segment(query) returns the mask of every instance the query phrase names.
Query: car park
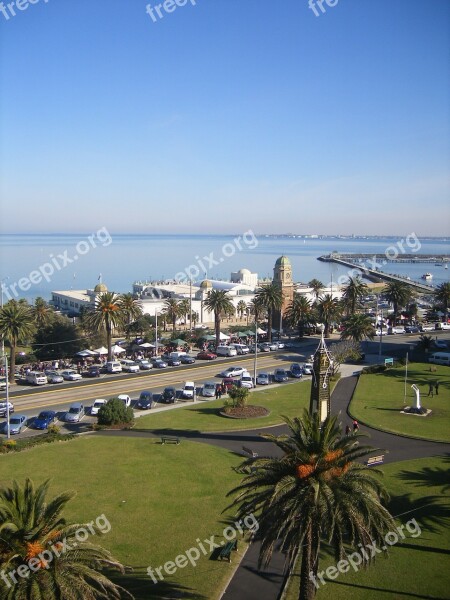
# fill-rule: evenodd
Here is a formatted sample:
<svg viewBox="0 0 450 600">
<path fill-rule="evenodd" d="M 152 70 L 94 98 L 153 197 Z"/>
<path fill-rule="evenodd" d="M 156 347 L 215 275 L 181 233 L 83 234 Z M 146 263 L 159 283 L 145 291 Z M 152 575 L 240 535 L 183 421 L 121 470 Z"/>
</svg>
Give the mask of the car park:
<svg viewBox="0 0 450 600">
<path fill-rule="evenodd" d="M 129 395 L 125 394 L 120 394 L 119 396 L 118 394 L 118 399 L 122 400 L 125 404 L 126 407 L 129 407 L 131 404 L 131 399 Z"/>
<path fill-rule="evenodd" d="M 245 387 L 250 389 L 254 387 L 253 379 L 251 376 L 248 372 L 244 372 L 241 376 L 239 380 L 239 383 L 240 387 Z"/>
<path fill-rule="evenodd" d="M 180 360 L 182 364 L 191 364 L 195 363 L 195 358 L 192 357 L 187 355 L 184 355 L 180 357 Z"/>
<path fill-rule="evenodd" d="M 66 422 L 73 423 L 79 422 L 83 417 L 84 415 L 84 407 L 82 403 L 77 402 L 71 405 L 68 412 L 65 413 L 64 419 Z"/>
<path fill-rule="evenodd" d="M 195 391 L 195 385 L 193 381 L 186 381 L 182 390 L 181 397 L 187 399 L 194 399 Z"/>
<path fill-rule="evenodd" d="M 61 376 L 65 379 L 64 380 L 70 381 L 74 381 L 81 380 L 82 378 L 81 374 L 77 373 L 75 370 L 69 369 L 61 372 Z"/>
<path fill-rule="evenodd" d="M 96 399 L 91 407 L 90 412 L 92 416 L 98 415 L 99 411 L 107 402 L 105 399 Z"/>
<path fill-rule="evenodd" d="M 88 377 L 100 377 L 101 373 L 100 372 L 100 367 L 98 366 L 92 365 L 94 366 L 89 366 L 87 371 L 83 374 Z"/>
<path fill-rule="evenodd" d="M 291 377 L 296 378 L 300 378 L 303 376 L 303 372 L 301 367 L 299 363 L 294 363 L 292 364 L 291 364 L 289 372 L 290 372 Z"/>
<path fill-rule="evenodd" d="M 153 405 L 153 396 L 152 392 L 148 391 L 142 391 L 140 394 L 139 398 L 136 405 L 138 409 L 146 410 L 151 409 Z"/>
<path fill-rule="evenodd" d="M 43 385 L 48 383 L 47 377 L 44 373 L 37 371 L 29 371 L 26 375 L 25 379 L 27 383 L 29 383 L 33 385 Z"/>
<path fill-rule="evenodd" d="M 246 373 L 246 369 L 239 367 L 232 366 L 225 369 L 225 370 L 220 373 L 220 377 L 236 377 L 241 376 L 245 371 Z"/>
<path fill-rule="evenodd" d="M 302 366 L 303 374 L 308 375 L 312 375 L 313 371 L 313 364 L 311 363 L 304 363 Z"/>
<path fill-rule="evenodd" d="M 274 382 L 278 383 L 282 383 L 288 381 L 289 378 L 286 370 L 282 368 L 278 368 L 274 370 L 273 378 Z"/>
<path fill-rule="evenodd" d="M 42 430 L 46 429 L 56 420 L 57 414 L 55 411 L 49 410 L 41 411 L 38 416 L 34 419 L 33 423 L 33 427 L 36 429 Z"/>
<path fill-rule="evenodd" d="M 256 384 L 259 385 L 268 385 L 270 382 L 270 375 L 267 373 L 263 372 L 258 374 L 256 380 Z"/>
<path fill-rule="evenodd" d="M 216 383 L 214 382 L 207 382 L 203 385 L 202 390 L 202 396 L 205 397 L 215 397 L 216 389 Z"/>
<path fill-rule="evenodd" d="M 122 367 L 122 371 L 126 372 L 135 373 L 139 372 L 140 370 L 139 365 L 135 362 L 131 360 L 125 359 L 124 359 L 120 361 L 120 363 Z"/>
<path fill-rule="evenodd" d="M 213 360 L 217 358 L 217 356 L 215 353 L 208 351 L 201 351 L 197 354 L 197 358 L 201 360 Z"/>
<path fill-rule="evenodd" d="M 60 373 L 58 371 L 52 370 L 47 370 L 46 369 L 45 374 L 49 383 L 53 384 L 62 383 L 64 380 Z"/>
<path fill-rule="evenodd" d="M 153 365 L 149 360 L 145 359 L 140 359 L 135 362 L 139 365 L 139 369 L 142 370 L 151 370 L 153 367 Z"/>
<path fill-rule="evenodd" d="M 152 358 L 151 361 L 153 367 L 158 368 L 167 368 L 167 363 L 160 358 Z"/>
<path fill-rule="evenodd" d="M 173 387 L 166 387 L 163 391 L 161 395 L 161 401 L 165 403 L 174 403 L 176 399 L 176 389 Z"/>
<path fill-rule="evenodd" d="M 7 415 L 7 405 L 6 401 L 2 401 L 1 403 L 0 401 L 0 417 L 6 417 Z M 9 412 L 10 414 L 14 413 L 14 405 L 10 402 L 8 400 L 8 404 Z"/>
<path fill-rule="evenodd" d="M 20 434 L 23 429 L 27 428 L 27 422 L 28 416 L 21 414 L 13 416 L 9 418 L 9 431 L 11 435 Z M 6 421 L 3 425 L 3 431 L 7 434 L 8 425 Z"/>
</svg>

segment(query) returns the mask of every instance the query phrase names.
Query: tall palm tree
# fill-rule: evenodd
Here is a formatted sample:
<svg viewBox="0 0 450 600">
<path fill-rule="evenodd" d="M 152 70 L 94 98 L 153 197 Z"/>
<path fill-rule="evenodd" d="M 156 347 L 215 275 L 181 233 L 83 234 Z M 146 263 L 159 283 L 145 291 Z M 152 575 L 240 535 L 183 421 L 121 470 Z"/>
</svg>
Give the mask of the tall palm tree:
<svg viewBox="0 0 450 600">
<path fill-rule="evenodd" d="M 55 315 L 54 311 L 46 301 L 42 297 L 37 297 L 35 300 L 34 306 L 32 307 L 32 311 L 35 322 L 38 328 L 48 325 L 52 319 Z"/>
<path fill-rule="evenodd" d="M 265 308 L 262 303 L 261 299 L 255 296 L 251 301 L 249 305 L 249 309 L 250 313 L 254 316 L 255 322 L 261 322 L 267 312 Z"/>
<path fill-rule="evenodd" d="M 31 336 L 35 330 L 34 318 L 33 313 L 28 304 L 22 303 L 15 300 L 9 300 L 0 310 L 0 337 L 4 338 L 9 343 L 10 347 L 9 374 L 9 382 L 14 384 L 15 378 L 15 359 L 16 349 L 19 341 Z"/>
<path fill-rule="evenodd" d="M 191 306 L 190 299 L 186 298 L 185 298 L 179 302 L 179 309 L 180 315 L 184 317 L 185 326 L 186 324 L 187 326 L 188 318 L 190 316 Z"/>
<path fill-rule="evenodd" d="M 324 323 L 325 328 L 324 331 L 324 336 L 328 338 L 331 322 L 339 317 L 341 313 L 341 306 L 338 299 L 331 296 L 331 294 L 325 294 L 324 296 L 319 298 L 318 302 L 316 307 L 319 321 Z"/>
<path fill-rule="evenodd" d="M 450 283 L 446 282 L 448 283 L 443 283 L 437 286 L 436 291 L 435 289 L 434 295 L 437 301 L 442 305 L 444 312 L 444 322 L 448 322 L 448 309 L 450 302 Z"/>
<path fill-rule="evenodd" d="M 369 289 L 358 274 L 356 277 L 349 277 L 348 283 L 344 286 L 342 298 L 347 314 L 350 315 L 355 313 L 356 308 L 360 306 L 362 298 L 367 294 Z"/>
<path fill-rule="evenodd" d="M 288 562 L 291 566 L 299 554 L 301 558 L 300 600 L 312 600 L 316 591 L 314 581 L 318 574 L 321 545 L 324 541 L 334 549 L 336 561 L 346 556 L 345 543 L 356 549 L 359 544 L 376 543 L 379 547 L 384 544 L 383 537 L 393 526 L 393 518 L 383 504 L 388 498 L 388 494 L 371 469 L 357 461 L 371 452 L 373 448 L 358 445 L 355 436 L 342 436 L 341 429 L 334 416 L 329 416 L 321 426 L 318 414 L 311 415 L 305 410 L 301 419 L 286 420 L 290 430 L 289 435 L 275 436 L 263 433 L 263 437 L 273 442 L 283 453 L 282 458 L 260 458 L 253 460 L 251 472 L 244 477 L 242 482 L 227 495 L 236 495 L 232 506 L 237 507 L 238 517 L 253 513 L 259 525 L 258 534 L 262 540 L 259 558 L 260 565 L 266 565 L 270 562 L 274 548 L 279 542 Z M 367 552 L 361 561 L 366 565 L 371 559 Z"/>
<path fill-rule="evenodd" d="M 366 339 L 372 340 L 374 338 L 375 332 L 371 317 L 363 314 L 354 313 L 345 318 L 342 323 L 344 328 L 341 334 L 341 339 L 345 340 L 349 339 L 358 342 L 360 342 Z"/>
<path fill-rule="evenodd" d="M 272 282 L 271 283 L 265 284 L 256 290 L 255 297 L 267 311 L 268 317 L 268 341 L 270 342 L 272 338 L 272 332 L 273 312 L 281 310 L 283 300 L 281 288 L 282 287 Z"/>
<path fill-rule="evenodd" d="M 15 480 L 11 486 L 0 490 L 0 560 L 4 571 L 10 572 L 22 565 L 30 564 L 33 559 L 34 570 L 30 568 L 28 576 L 16 578 L 18 582 L 9 588 L 3 585 L 2 600 L 59 600 L 65 598 L 76 600 L 90 600 L 111 598 L 119 600 L 125 596 L 133 598 L 127 591 L 110 581 L 100 570 L 107 569 L 114 569 L 123 573 L 125 569 L 108 551 L 97 545 L 80 541 L 80 534 L 74 535 L 83 528 L 86 532 L 93 531 L 83 524 L 68 524 L 61 514 L 73 494 L 63 493 L 47 502 L 46 497 L 50 481 L 45 482 L 36 488 L 31 480 L 27 479 L 22 488 Z M 97 534 L 101 531 L 89 524 Z"/>
<path fill-rule="evenodd" d="M 143 314 L 143 307 L 142 302 L 131 293 L 127 293 L 119 296 L 118 303 L 124 319 L 125 324 L 128 328 L 132 322 L 138 320 Z"/>
<path fill-rule="evenodd" d="M 410 286 L 402 282 L 398 282 L 394 281 L 389 283 L 384 287 L 382 292 L 386 298 L 393 306 L 393 311 L 394 326 L 397 322 L 398 314 L 400 309 L 406 306 L 412 296 L 412 292 Z"/>
<path fill-rule="evenodd" d="M 313 289 L 312 290 L 316 300 L 319 298 L 321 290 L 324 289 L 324 284 L 319 280 L 315 278 L 308 283 L 308 286 Z"/>
<path fill-rule="evenodd" d="M 240 300 L 237 304 L 236 308 L 239 315 L 242 320 L 243 318 L 243 317 L 246 312 L 247 308 L 247 304 L 242 300 Z"/>
<path fill-rule="evenodd" d="M 307 297 L 298 293 L 294 293 L 293 299 L 286 312 L 286 319 L 292 327 L 298 327 L 300 337 L 304 336 L 305 325 L 309 323 L 313 312 L 311 303 L 307 298 Z"/>
<path fill-rule="evenodd" d="M 229 314 L 230 310 L 234 312 L 234 306 L 228 295 L 227 291 L 223 290 L 211 290 L 204 301 L 204 307 L 208 309 L 210 312 L 214 312 L 216 347 L 220 345 L 220 337 L 221 315 L 224 314 Z"/>
<path fill-rule="evenodd" d="M 168 298 L 164 303 L 163 314 L 165 314 L 166 318 L 172 322 L 172 330 L 174 334 L 176 331 L 176 321 L 180 314 L 180 302 L 174 298 Z"/>
<path fill-rule="evenodd" d="M 96 297 L 94 308 L 86 311 L 85 321 L 88 328 L 96 332 L 101 331 L 105 331 L 107 340 L 108 356 L 108 361 L 112 360 L 112 333 L 113 329 L 124 325 L 124 313 L 120 303 L 121 297 L 113 292 L 103 292 Z"/>
</svg>

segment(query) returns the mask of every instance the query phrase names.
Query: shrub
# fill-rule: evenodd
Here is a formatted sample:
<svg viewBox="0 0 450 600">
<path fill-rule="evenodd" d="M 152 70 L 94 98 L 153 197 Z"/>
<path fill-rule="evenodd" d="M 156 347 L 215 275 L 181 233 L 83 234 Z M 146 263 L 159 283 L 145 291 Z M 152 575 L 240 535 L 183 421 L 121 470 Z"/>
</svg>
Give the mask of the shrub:
<svg viewBox="0 0 450 600">
<path fill-rule="evenodd" d="M 56 435 L 60 433 L 60 427 L 54 424 L 52 424 L 48 426 L 47 433 L 51 435 Z"/>
<path fill-rule="evenodd" d="M 232 386 L 228 392 L 229 397 L 233 400 L 233 405 L 235 406 L 242 407 L 246 406 L 247 401 L 249 394 L 249 389 L 245 387 Z"/>
<path fill-rule="evenodd" d="M 117 398 L 113 398 L 100 408 L 98 415 L 98 425 L 117 425 L 119 424 L 130 425 L 134 424 L 134 415 L 131 407 L 126 407 L 124 402 Z"/>
<path fill-rule="evenodd" d="M 361 372 L 361 374 L 369 374 L 378 373 L 386 371 L 387 367 L 387 366 L 383 364 L 378 364 L 380 365 L 372 365 L 368 367 L 363 368 Z"/>
</svg>

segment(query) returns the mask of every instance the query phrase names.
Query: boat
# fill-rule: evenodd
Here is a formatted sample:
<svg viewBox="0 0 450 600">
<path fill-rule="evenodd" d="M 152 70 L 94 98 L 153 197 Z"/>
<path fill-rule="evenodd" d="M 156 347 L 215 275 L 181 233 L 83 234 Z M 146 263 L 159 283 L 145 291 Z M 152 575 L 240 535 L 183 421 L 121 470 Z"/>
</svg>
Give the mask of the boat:
<svg viewBox="0 0 450 600">
<path fill-rule="evenodd" d="M 424 274 L 421 277 L 422 279 L 427 280 L 431 280 L 433 277 L 434 276 L 430 273 L 428 272 Z"/>
</svg>

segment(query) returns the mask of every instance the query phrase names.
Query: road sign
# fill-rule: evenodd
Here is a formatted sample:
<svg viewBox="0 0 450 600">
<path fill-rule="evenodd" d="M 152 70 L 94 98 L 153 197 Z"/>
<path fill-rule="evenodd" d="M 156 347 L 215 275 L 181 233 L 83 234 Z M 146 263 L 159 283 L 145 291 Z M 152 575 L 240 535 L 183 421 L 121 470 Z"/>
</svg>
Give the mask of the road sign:
<svg viewBox="0 0 450 600">
<path fill-rule="evenodd" d="M 394 359 L 392 358 L 386 358 L 385 361 L 385 366 L 389 365 L 393 365 L 394 361 Z"/>
</svg>

